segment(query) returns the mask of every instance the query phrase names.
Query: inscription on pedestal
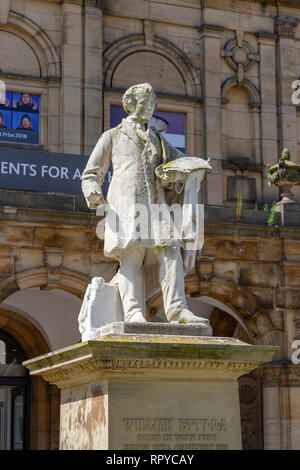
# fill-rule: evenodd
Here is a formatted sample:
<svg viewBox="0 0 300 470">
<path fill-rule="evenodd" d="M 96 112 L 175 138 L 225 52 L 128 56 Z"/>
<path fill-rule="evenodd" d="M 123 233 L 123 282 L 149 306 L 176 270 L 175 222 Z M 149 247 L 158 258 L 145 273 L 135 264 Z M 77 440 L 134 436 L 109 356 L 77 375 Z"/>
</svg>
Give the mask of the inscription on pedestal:
<svg viewBox="0 0 300 470">
<path fill-rule="evenodd" d="M 226 418 L 217 418 L 210 417 L 197 419 L 183 418 L 161 418 L 157 419 L 137 418 L 125 418 L 122 420 L 123 430 L 129 441 L 122 444 L 123 450 L 157 450 L 161 449 L 188 450 L 223 450 L 228 449 L 228 445 L 226 441 L 228 430 L 228 424 Z"/>
<path fill-rule="evenodd" d="M 207 381 L 181 380 L 153 380 L 146 378 L 140 380 L 132 377 L 130 381 L 126 382 L 117 379 L 110 382 L 109 391 L 111 399 L 109 417 L 110 428 L 109 435 L 111 449 L 126 450 L 232 450 L 241 448 L 240 419 L 239 409 L 236 405 L 238 398 L 238 382 L 229 381 L 223 382 L 211 380 Z"/>
</svg>

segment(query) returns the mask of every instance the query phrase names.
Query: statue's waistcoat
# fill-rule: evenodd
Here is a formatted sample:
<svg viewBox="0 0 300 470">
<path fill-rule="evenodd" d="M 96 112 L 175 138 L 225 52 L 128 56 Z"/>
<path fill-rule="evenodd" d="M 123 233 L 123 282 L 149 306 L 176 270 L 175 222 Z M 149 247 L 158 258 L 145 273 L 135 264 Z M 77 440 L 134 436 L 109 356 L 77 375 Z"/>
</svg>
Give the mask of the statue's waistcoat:
<svg viewBox="0 0 300 470">
<path fill-rule="evenodd" d="M 143 204 L 148 207 L 152 204 L 157 204 L 162 202 L 157 187 L 157 179 L 155 175 L 155 170 L 163 161 L 161 139 L 155 130 L 149 129 L 148 133 L 136 128 L 124 120 L 121 125 L 116 128 L 115 134 L 113 140 L 112 162 L 113 166 L 113 178 L 110 185 L 110 194 L 116 183 L 119 187 L 115 189 L 120 190 L 120 185 L 126 183 L 126 196 L 130 198 L 132 203 L 139 204 Z"/>
</svg>

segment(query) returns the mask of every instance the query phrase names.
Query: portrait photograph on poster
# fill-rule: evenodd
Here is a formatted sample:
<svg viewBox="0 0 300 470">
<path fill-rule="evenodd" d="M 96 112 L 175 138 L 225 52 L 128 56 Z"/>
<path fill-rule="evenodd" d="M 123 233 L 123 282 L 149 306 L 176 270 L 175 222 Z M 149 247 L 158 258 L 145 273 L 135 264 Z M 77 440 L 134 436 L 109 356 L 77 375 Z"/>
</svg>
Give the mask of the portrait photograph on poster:
<svg viewBox="0 0 300 470">
<path fill-rule="evenodd" d="M 39 96 L 30 94 L 25 92 L 21 93 L 6 92 L 2 94 L 0 101 L 0 141 L 34 144 L 39 144 Z"/>
</svg>

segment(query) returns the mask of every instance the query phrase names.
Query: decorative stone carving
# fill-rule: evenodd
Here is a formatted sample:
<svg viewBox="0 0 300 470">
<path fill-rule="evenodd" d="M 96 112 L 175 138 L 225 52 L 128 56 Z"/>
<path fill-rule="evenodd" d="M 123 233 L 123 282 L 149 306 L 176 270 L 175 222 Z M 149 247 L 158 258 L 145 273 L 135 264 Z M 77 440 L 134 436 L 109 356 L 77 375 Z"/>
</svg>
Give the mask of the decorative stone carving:
<svg viewBox="0 0 300 470">
<path fill-rule="evenodd" d="M 247 172 L 251 167 L 252 163 L 251 159 L 247 157 L 234 157 L 230 159 L 229 158 L 228 162 L 236 167 L 237 171 L 241 172 L 240 173 L 240 174 L 237 173 L 238 177 L 239 175 L 240 177 L 243 172 Z"/>
<path fill-rule="evenodd" d="M 275 362 L 264 365 L 259 368 L 259 374 L 263 385 L 267 387 L 277 386 L 283 387 L 300 386 L 300 370 L 299 365 L 293 364 L 287 361 Z"/>
<path fill-rule="evenodd" d="M 284 149 L 280 158 L 278 164 L 272 166 L 268 168 L 268 181 L 270 185 L 272 183 L 283 189 L 281 194 L 282 200 L 276 205 L 279 205 L 296 202 L 292 198 L 294 194 L 290 191 L 294 185 L 300 185 L 300 165 L 290 160 L 290 153 L 288 149 Z"/>
<path fill-rule="evenodd" d="M 236 71 L 238 83 L 241 84 L 244 79 L 244 72 L 250 68 L 254 63 L 255 61 L 259 61 L 259 54 L 254 51 L 252 47 L 248 42 L 244 40 L 244 31 L 236 31 L 236 38 L 229 40 L 221 50 L 221 54 L 225 59 L 227 63 L 232 69 Z"/>
<path fill-rule="evenodd" d="M 261 387 L 257 373 L 257 369 L 250 374 L 239 377 L 239 388 L 240 406 L 241 418 L 242 438 L 243 450 L 258 450 L 263 448 L 262 439 L 262 412 L 261 405 L 262 401 L 261 396 Z"/>
<path fill-rule="evenodd" d="M 295 30 L 298 24 L 298 20 L 294 17 L 290 17 L 281 15 L 275 18 L 274 27 L 275 25 L 275 31 L 280 37 L 293 38 L 294 38 Z"/>
<path fill-rule="evenodd" d="M 240 391 L 240 401 L 243 405 L 247 405 L 247 406 L 252 404 L 255 402 L 257 394 L 255 389 L 253 388 L 255 387 L 250 386 L 249 383 L 243 383 L 245 384 L 241 384 L 239 389 Z"/>
<path fill-rule="evenodd" d="M 201 256 L 197 257 L 196 268 L 196 272 L 200 278 L 201 279 L 206 280 L 211 279 L 214 273 L 214 266 L 212 257 Z"/>
<path fill-rule="evenodd" d="M 191 378 L 202 377 L 212 378 L 217 372 L 219 377 L 236 378 L 257 368 L 262 361 L 271 358 L 274 346 L 251 346 L 233 338 L 224 338 L 206 337 L 143 335 L 127 334 L 125 339 L 124 334 L 121 341 L 119 335 L 112 335 L 102 336 L 98 341 L 84 342 L 56 352 L 26 362 L 25 367 L 29 368 L 32 375 L 42 375 L 49 382 L 60 386 L 69 382 L 82 381 L 83 375 L 88 374 L 90 381 L 94 373 L 96 377 L 110 375 L 118 376 L 132 374 L 138 377 L 148 376 L 167 377 L 171 371 L 183 372 Z M 247 359 L 243 358 L 246 352 Z"/>
<path fill-rule="evenodd" d="M 245 415 L 241 418 L 242 446 L 243 450 L 257 450 L 256 443 L 256 428 L 253 416 Z"/>
</svg>

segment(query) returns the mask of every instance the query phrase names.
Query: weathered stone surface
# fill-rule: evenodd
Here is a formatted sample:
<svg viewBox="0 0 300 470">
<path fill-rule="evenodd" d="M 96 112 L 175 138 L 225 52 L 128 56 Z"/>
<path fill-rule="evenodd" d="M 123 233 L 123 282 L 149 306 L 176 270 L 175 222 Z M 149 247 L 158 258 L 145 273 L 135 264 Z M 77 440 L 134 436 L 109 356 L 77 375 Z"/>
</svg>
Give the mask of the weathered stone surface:
<svg viewBox="0 0 300 470">
<path fill-rule="evenodd" d="M 248 286 L 247 290 L 253 294 L 257 301 L 259 305 L 267 309 L 272 309 L 274 305 L 273 302 L 274 302 L 274 298 L 273 289 L 269 287 L 258 287 L 260 286 L 254 287 L 250 287 Z"/>
<path fill-rule="evenodd" d="M 245 285 L 265 287 L 277 287 L 280 283 L 280 270 L 278 265 L 269 263 L 250 263 L 240 262 L 240 277 L 239 281 L 241 285 Z"/>
<path fill-rule="evenodd" d="M 287 264 L 284 265 L 285 279 L 285 284 L 292 288 L 299 288 L 300 284 L 300 264 L 299 266 L 297 262 L 297 265 Z"/>
<path fill-rule="evenodd" d="M 121 334 L 133 334 L 154 335 L 158 335 L 162 337 L 167 336 L 212 336 L 212 330 L 209 325 L 205 326 L 194 324 L 165 323 L 147 322 L 149 323 L 133 323 L 119 322 L 108 324 L 100 328 L 100 336 L 104 336 L 112 334 L 120 335 Z"/>
<path fill-rule="evenodd" d="M 246 203 L 253 203 L 257 200 L 256 187 L 256 183 L 255 178 L 247 178 L 243 177 L 229 176 L 227 179 L 227 197 L 228 201 L 232 202 L 236 202 L 238 199 L 238 192 L 242 193 L 243 197 L 243 201 Z"/>
<path fill-rule="evenodd" d="M 147 334 L 111 334 L 97 341 L 84 343 L 25 362 L 32 375 L 41 375 L 48 381 L 62 387 L 60 449 L 113 449 L 117 450 L 166 449 L 174 450 L 203 449 L 241 449 L 240 416 L 237 377 L 255 368 L 261 361 L 265 362 L 277 349 L 273 347 L 251 346 L 235 339 L 176 336 L 171 337 Z"/>
<path fill-rule="evenodd" d="M 282 256 L 282 241 L 279 239 L 275 238 L 267 238 L 267 241 L 260 238 L 257 241 L 257 259 L 260 261 L 277 261 L 281 260 Z"/>
</svg>

